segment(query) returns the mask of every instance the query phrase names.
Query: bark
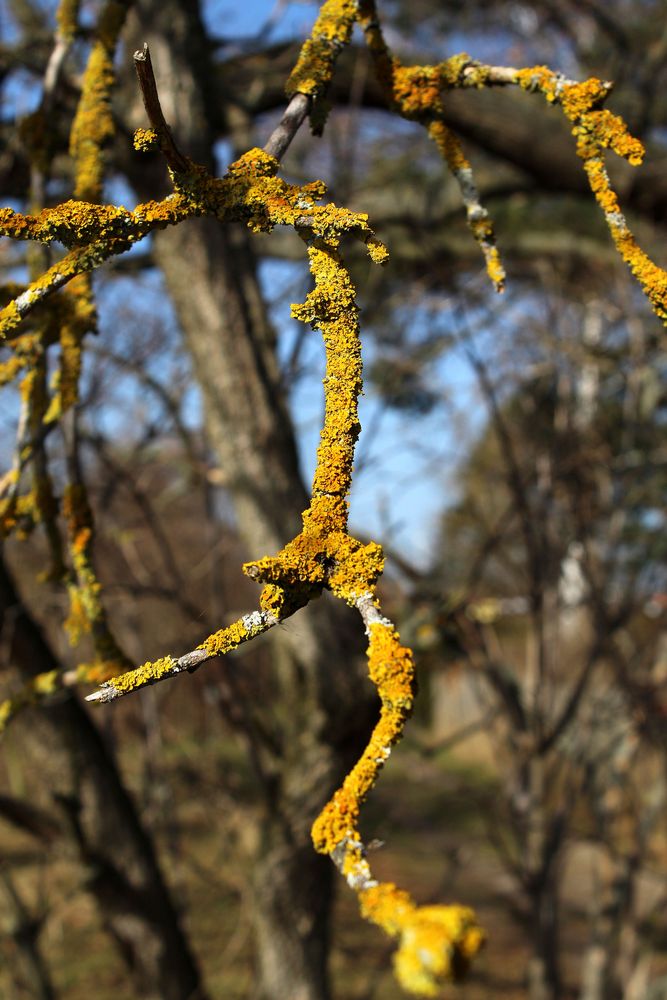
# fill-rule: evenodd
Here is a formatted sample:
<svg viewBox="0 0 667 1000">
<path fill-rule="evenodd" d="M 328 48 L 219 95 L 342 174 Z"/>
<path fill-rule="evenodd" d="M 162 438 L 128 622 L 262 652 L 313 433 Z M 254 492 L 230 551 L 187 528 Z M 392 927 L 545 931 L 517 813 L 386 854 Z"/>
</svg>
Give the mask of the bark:
<svg viewBox="0 0 667 1000">
<path fill-rule="evenodd" d="M 254 869 L 254 919 L 258 973 L 258 994 L 265 1000 L 328 1000 L 327 957 L 333 880 L 331 862 L 314 854 L 309 835 L 310 824 L 351 763 L 370 729 L 370 686 L 364 681 L 359 654 L 363 632 L 348 609 L 336 609 L 324 599 L 271 638 L 277 691 L 269 710 L 271 728 L 279 730 L 279 755 L 262 746 L 265 812 Z M 235 507 L 238 531 L 251 557 L 274 553 L 298 532 L 308 496 L 299 472 L 297 448 L 277 363 L 275 334 L 267 317 L 253 250 L 246 230 L 200 219 L 157 235 L 154 254 L 174 303 L 204 400 L 205 427 Z M 138 5 L 139 39 L 149 41 L 164 113 L 180 149 L 210 167 L 217 122 L 227 114 L 210 88 L 215 77 L 196 4 L 145 0 Z M 134 178 L 141 197 L 151 194 L 152 179 Z"/>
<path fill-rule="evenodd" d="M 206 1000 L 196 965 L 179 923 L 177 912 L 162 875 L 150 839 L 125 788 L 115 762 L 92 721 L 74 697 L 69 694 L 50 706 L 34 710 L 31 719 L 31 739 L 38 739 L 45 756 L 49 788 L 60 809 L 64 811 L 71 837 L 87 873 L 86 887 L 94 896 L 104 923 L 118 945 L 129 966 L 142 997 L 166 1000 Z M 0 628 L 11 661 L 26 679 L 60 666 L 40 629 L 22 605 L 4 561 L 0 560 Z"/>
<path fill-rule="evenodd" d="M 528 963 L 528 992 L 529 1000 L 559 1000 L 562 994 L 558 964 L 559 944 L 559 933 L 556 897 L 557 890 L 555 880 L 549 879 L 537 888 L 532 897 L 532 953 Z"/>
<path fill-rule="evenodd" d="M 595 895 L 592 901 L 593 938 L 585 953 L 582 965 L 582 983 L 579 1000 L 620 1000 L 640 982 L 646 971 L 639 954 L 638 914 L 636 904 L 636 879 L 639 869 L 639 852 L 628 855 L 617 860 L 602 854 L 598 864 Z"/>
<path fill-rule="evenodd" d="M 524 791 L 522 798 L 526 805 L 524 821 L 521 825 L 522 833 L 522 853 L 524 860 L 524 881 L 530 903 L 532 950 L 528 963 L 528 1000 L 559 1000 L 562 994 L 562 985 L 559 964 L 559 864 L 565 827 L 565 814 L 561 812 L 551 816 L 547 809 L 547 787 L 545 779 L 545 761 L 540 757 L 534 756 L 523 769 Z"/>
</svg>

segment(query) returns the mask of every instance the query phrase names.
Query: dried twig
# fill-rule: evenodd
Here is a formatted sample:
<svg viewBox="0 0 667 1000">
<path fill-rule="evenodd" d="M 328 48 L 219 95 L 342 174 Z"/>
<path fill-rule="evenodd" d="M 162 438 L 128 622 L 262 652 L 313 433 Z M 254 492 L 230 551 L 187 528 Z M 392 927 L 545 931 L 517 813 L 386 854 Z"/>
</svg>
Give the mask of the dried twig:
<svg viewBox="0 0 667 1000">
<path fill-rule="evenodd" d="M 170 169 L 176 173 L 185 173 L 189 168 L 189 162 L 178 149 L 174 141 L 162 111 L 151 61 L 148 43 L 144 43 L 143 48 L 134 52 L 133 58 L 145 108 L 151 127 L 156 133 L 160 149 L 164 156 Z"/>
</svg>

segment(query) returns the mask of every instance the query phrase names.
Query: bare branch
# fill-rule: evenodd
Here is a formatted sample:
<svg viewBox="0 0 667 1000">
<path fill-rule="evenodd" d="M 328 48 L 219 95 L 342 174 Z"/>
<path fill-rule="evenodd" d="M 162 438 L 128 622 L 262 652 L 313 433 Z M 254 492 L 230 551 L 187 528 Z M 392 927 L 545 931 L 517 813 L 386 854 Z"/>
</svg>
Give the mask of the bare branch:
<svg viewBox="0 0 667 1000">
<path fill-rule="evenodd" d="M 148 43 L 144 43 L 143 48 L 134 52 L 133 56 L 135 68 L 141 89 L 144 106 L 151 126 L 157 135 L 160 149 L 164 156 L 170 169 L 176 173 L 185 173 L 189 168 L 188 159 L 178 150 L 162 111 L 151 61 Z"/>
<path fill-rule="evenodd" d="M 264 148 L 265 152 L 277 159 L 281 160 L 299 129 L 306 118 L 310 109 L 311 101 L 310 96 L 297 92 L 291 99 L 283 116 L 269 138 Z"/>
</svg>

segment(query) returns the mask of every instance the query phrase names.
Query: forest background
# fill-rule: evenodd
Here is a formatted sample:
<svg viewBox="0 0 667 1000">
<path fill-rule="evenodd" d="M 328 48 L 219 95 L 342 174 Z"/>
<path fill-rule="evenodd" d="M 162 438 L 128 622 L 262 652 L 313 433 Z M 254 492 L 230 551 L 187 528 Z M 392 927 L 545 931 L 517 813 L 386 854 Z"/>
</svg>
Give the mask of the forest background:
<svg viewBox="0 0 667 1000">
<path fill-rule="evenodd" d="M 383 600 L 417 657 L 421 692 L 409 732 L 370 798 L 363 822 L 365 836 L 388 841 L 372 853 L 373 868 L 426 903 L 455 900 L 474 907 L 489 939 L 458 996 L 538 999 L 655 1000 L 667 995 L 665 783 L 667 705 L 664 332 L 615 249 L 575 152 L 568 122 L 539 96 L 507 89 L 448 92 L 444 113 L 472 161 L 482 203 L 492 216 L 508 279 L 502 297 L 495 294 L 466 223 L 459 188 L 422 128 L 387 113 L 360 34 L 341 56 L 329 95 L 333 107 L 322 139 L 301 128 L 283 161 L 282 175 L 300 183 L 322 177 L 334 202 L 365 213 L 392 255 L 383 270 L 349 247 L 361 314 L 366 386 L 351 503 L 352 528 L 386 549 Z M 0 811 L 3 995 L 10 997 L 160 997 L 365 998 L 403 996 L 392 975 L 392 944 L 359 918 L 353 896 L 309 845 L 309 824 L 357 754 L 378 711 L 363 672 L 361 635 L 324 600 L 228 658 L 93 712 L 65 693 L 16 715 L 2 737 Z M 73 433 L 95 517 L 96 562 L 112 632 L 131 664 L 191 648 L 256 604 L 256 585 L 240 576 L 241 563 L 277 551 L 291 538 L 306 503 L 321 420 L 323 356 L 318 337 L 288 315 L 311 287 L 301 248 L 293 234 L 248 237 L 244 229 L 198 219 L 150 238 L 95 273 L 100 333 L 88 338 L 76 424 L 44 442 L 58 482 L 70 460 Z M 142 0 L 131 7 L 121 36 L 103 200 L 128 206 L 168 190 L 163 158 L 132 150 L 132 131 L 146 124 L 131 52 L 148 40 L 165 115 L 179 148 L 220 175 L 247 148 L 264 145 L 286 106 L 284 86 L 318 10 L 315 4 L 203 4 Z M 435 63 L 462 50 L 494 66 L 548 65 L 575 80 L 595 76 L 616 83 L 608 105 L 648 147 L 645 167 L 609 160 L 610 173 L 638 240 L 658 264 L 664 263 L 667 38 L 664 3 L 435 3 L 381 4 L 387 40 L 406 63 Z M 66 585 L 43 579 L 50 539 L 26 519 L 5 543 L 0 585 L 4 692 L 14 695 L 30 676 L 59 666 L 70 671 L 91 657 L 88 636 L 73 648 L 61 626 L 71 612 Z M 53 42 L 55 4 L 6 0 L 2 12 L 2 189 L 7 205 L 25 212 L 36 194 L 26 122 L 38 107 Z M 99 10 L 86 4 L 49 116 L 51 172 L 42 188 L 44 205 L 72 196 L 68 137 Z M 9 469 L 20 410 L 19 391 L 3 387 L 1 459 Z M 24 282 L 32 263 L 23 243 L 1 243 L 3 282 Z"/>
</svg>

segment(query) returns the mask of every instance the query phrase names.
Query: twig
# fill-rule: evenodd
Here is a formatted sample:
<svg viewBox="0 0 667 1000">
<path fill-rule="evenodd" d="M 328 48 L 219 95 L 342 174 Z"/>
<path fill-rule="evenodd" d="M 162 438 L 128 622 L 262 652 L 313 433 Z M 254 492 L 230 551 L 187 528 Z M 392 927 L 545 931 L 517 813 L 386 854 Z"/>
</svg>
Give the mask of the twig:
<svg viewBox="0 0 667 1000">
<path fill-rule="evenodd" d="M 160 149 L 164 156 L 170 169 L 175 173 L 185 173 L 189 168 L 189 162 L 178 149 L 174 141 L 169 127 L 164 117 L 159 99 L 155 77 L 153 71 L 148 44 L 144 43 L 143 48 L 134 52 L 133 58 L 145 109 L 151 126 L 157 135 Z"/>
<path fill-rule="evenodd" d="M 191 673 L 198 669 L 203 663 L 222 653 L 230 652 L 243 643 L 258 636 L 279 623 L 279 618 L 269 611 L 253 611 L 215 635 L 216 645 L 202 646 L 177 658 L 167 656 L 153 663 L 148 663 L 105 682 L 99 689 L 86 697 L 89 702 L 110 702 L 125 695 L 185 671 Z"/>
<path fill-rule="evenodd" d="M 311 103 L 311 99 L 307 94 L 297 93 L 291 99 L 283 116 L 266 143 L 264 151 L 276 159 L 281 160 L 299 129 L 309 113 Z"/>
</svg>

